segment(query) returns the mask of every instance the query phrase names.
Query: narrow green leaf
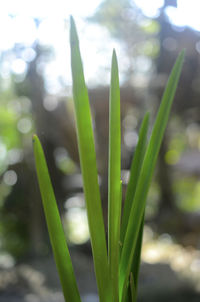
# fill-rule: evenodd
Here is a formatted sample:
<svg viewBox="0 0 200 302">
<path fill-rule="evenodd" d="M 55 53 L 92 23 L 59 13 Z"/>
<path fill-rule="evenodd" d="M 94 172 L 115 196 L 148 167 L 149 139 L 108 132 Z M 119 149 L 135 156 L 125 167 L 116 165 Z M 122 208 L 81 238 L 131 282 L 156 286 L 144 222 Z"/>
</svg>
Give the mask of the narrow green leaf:
<svg viewBox="0 0 200 302">
<path fill-rule="evenodd" d="M 111 78 L 110 94 L 109 111 L 109 157 L 108 180 L 108 256 L 111 279 L 112 284 L 113 296 L 113 301 L 118 302 L 119 300 L 118 279 L 119 257 L 119 242 L 120 228 L 121 206 L 121 139 L 120 116 L 120 93 L 118 71 L 118 67 L 116 54 L 114 49 L 112 57 Z"/>
<path fill-rule="evenodd" d="M 139 133 L 139 137 L 135 152 L 133 158 L 130 171 L 130 176 L 127 188 L 123 211 L 122 222 L 120 238 L 123 246 L 123 244 L 125 235 L 129 218 L 130 213 L 137 185 L 137 181 L 138 181 L 141 168 L 143 161 L 147 143 L 147 134 L 149 122 L 149 113 L 146 113 L 143 120 Z"/>
<path fill-rule="evenodd" d="M 105 233 L 99 188 L 96 162 L 96 158 L 92 125 L 91 115 L 89 103 L 88 92 L 85 83 L 77 33 L 73 18 L 71 16 L 70 23 L 70 35 L 71 57 L 71 62 L 73 85 L 73 91 L 75 110 L 79 152 L 84 188 L 88 217 L 91 240 L 94 262 L 96 276 L 100 299 L 101 302 L 111 301 L 111 287 L 109 274 L 107 250 Z"/>
<path fill-rule="evenodd" d="M 140 267 L 141 256 L 142 242 L 143 237 L 144 221 L 144 213 L 143 216 L 137 240 L 135 251 L 131 267 L 131 271 L 133 276 L 135 287 L 135 291 L 137 295 L 138 280 Z"/>
<path fill-rule="evenodd" d="M 136 290 L 134 280 L 133 274 L 131 271 L 130 276 L 130 284 L 131 298 L 131 302 L 136 302 Z"/>
<path fill-rule="evenodd" d="M 142 243 L 143 236 L 144 220 L 144 214 L 143 217 L 139 232 L 138 236 L 135 250 L 133 259 L 132 260 L 130 275 L 130 284 L 126 287 L 128 288 L 124 288 L 124 294 L 123 301 L 128 302 L 129 302 L 131 298 L 131 301 L 136 301 L 137 296 L 138 280 L 140 268 L 141 255 Z"/>
<path fill-rule="evenodd" d="M 184 50 L 179 55 L 173 68 L 166 87 L 159 110 L 156 119 L 152 132 L 152 134 L 147 149 L 139 178 L 133 202 L 129 219 L 126 233 L 122 250 L 120 265 L 120 297 L 122 300 L 125 293 L 125 285 L 128 279 L 130 273 L 132 261 L 134 254 L 138 236 L 139 231 L 145 207 L 146 198 L 152 177 L 161 143 L 164 133 L 168 119 L 172 103 L 180 75 L 183 63 L 184 57 Z"/>
<path fill-rule="evenodd" d="M 121 237 L 122 247 L 123 243 L 130 213 L 132 204 L 134 197 L 137 184 L 146 149 L 147 141 L 147 135 L 149 123 L 149 113 L 146 113 L 143 119 L 142 124 L 140 128 L 138 141 L 131 165 L 130 176 L 127 188 L 124 206 L 123 216 L 122 218 Z M 142 240 L 144 220 L 140 228 L 139 234 L 136 245 L 136 253 L 134 254 L 133 261 L 131 267 L 131 273 L 135 284 L 134 286 L 135 290 L 134 291 L 136 297 L 138 278 L 140 262 L 140 259 Z M 126 301 L 131 296 L 133 300 L 133 290 L 130 284 L 127 288 L 127 292 L 131 290 L 132 293 L 126 294 Z"/>
<path fill-rule="evenodd" d="M 34 152 L 37 174 L 43 205 L 51 243 L 53 250 L 55 260 L 59 275 L 64 295 L 66 302 L 80 302 L 80 298 L 77 286 L 73 269 L 70 256 L 66 242 L 66 240 L 62 225 L 53 190 L 44 154 L 38 137 L 34 134 L 33 140 L 33 144 Z"/>
</svg>

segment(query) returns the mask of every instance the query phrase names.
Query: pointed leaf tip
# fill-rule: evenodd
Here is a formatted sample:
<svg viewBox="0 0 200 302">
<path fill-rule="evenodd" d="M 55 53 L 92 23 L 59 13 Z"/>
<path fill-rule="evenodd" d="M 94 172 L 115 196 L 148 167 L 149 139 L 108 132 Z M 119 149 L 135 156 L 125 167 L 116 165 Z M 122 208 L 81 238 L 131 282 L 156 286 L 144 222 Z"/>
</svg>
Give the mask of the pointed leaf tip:
<svg viewBox="0 0 200 302">
<path fill-rule="evenodd" d="M 32 142 L 34 143 L 38 143 L 39 142 L 40 144 L 40 141 L 37 135 L 35 133 L 32 137 Z"/>
<path fill-rule="evenodd" d="M 116 51 L 114 47 L 113 50 L 113 56 L 116 56 Z"/>
<path fill-rule="evenodd" d="M 115 79 L 119 78 L 118 71 L 118 65 L 117 56 L 115 50 L 116 49 L 113 49 L 112 60 L 112 64 L 111 64 L 112 66 L 111 71 L 112 77 L 112 81 Z M 118 80 L 119 82 L 119 79 Z"/>
<path fill-rule="evenodd" d="M 71 28 L 75 28 L 76 26 L 75 27 L 75 23 L 74 19 L 72 15 L 70 15 L 70 26 Z"/>
<path fill-rule="evenodd" d="M 186 51 L 185 47 L 180 53 L 180 55 L 185 56 Z"/>
<path fill-rule="evenodd" d="M 32 137 L 32 142 L 34 143 L 37 137 L 37 135 L 35 133 Z"/>
<path fill-rule="evenodd" d="M 76 25 L 73 17 L 71 14 L 70 19 L 70 42 L 72 47 L 76 42 L 78 42 L 78 36 L 76 28 Z"/>
<path fill-rule="evenodd" d="M 177 60 L 176 59 L 176 64 L 179 64 L 180 61 L 181 63 L 180 69 L 181 69 L 183 64 L 185 55 L 186 49 L 183 49 L 179 54 Z"/>
<path fill-rule="evenodd" d="M 117 50 L 113 49 L 112 58 L 112 62 L 116 64 L 117 62 L 117 58 L 116 51 Z"/>
<path fill-rule="evenodd" d="M 150 113 L 151 112 L 147 111 L 144 117 L 145 124 L 146 122 L 148 125 L 150 117 Z"/>
</svg>

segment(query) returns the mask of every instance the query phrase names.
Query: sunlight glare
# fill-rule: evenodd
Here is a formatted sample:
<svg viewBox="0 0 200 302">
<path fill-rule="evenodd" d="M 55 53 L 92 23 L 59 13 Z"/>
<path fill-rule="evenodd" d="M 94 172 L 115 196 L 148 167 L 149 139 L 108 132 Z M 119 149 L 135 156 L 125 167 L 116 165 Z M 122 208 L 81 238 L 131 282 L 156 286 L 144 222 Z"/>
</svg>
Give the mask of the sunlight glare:
<svg viewBox="0 0 200 302">
<path fill-rule="evenodd" d="M 147 17 L 153 18 L 157 16 L 159 11 L 159 8 L 163 6 L 164 2 L 164 0 L 156 0 L 152 1 L 146 0 L 134 0 L 135 4 L 140 8 Z"/>
<path fill-rule="evenodd" d="M 7 0 L 2 2 L 0 16 L 8 13 L 14 16 L 18 15 L 28 17 L 32 17 L 42 19 L 40 18 L 55 17 L 65 18 L 72 14 L 75 16 L 83 16 L 90 15 L 97 7 L 101 1 L 99 0 L 87 0 L 83 1 L 75 0 L 71 1 L 61 0 L 51 1 L 45 0 L 41 1 L 39 0 L 31 1 L 21 0 L 15 1 L 11 0 Z"/>
<path fill-rule="evenodd" d="M 177 8 L 171 7 L 166 8 L 166 12 L 170 20 L 174 25 L 183 27 L 186 25 L 193 28 L 194 29 L 199 31 L 200 30 L 199 13 L 200 5 L 200 1 L 198 0 L 189 0 L 191 1 L 185 0 L 178 0 L 178 6 Z"/>
<path fill-rule="evenodd" d="M 119 69 L 121 73 L 128 68 L 123 50 L 119 42 L 111 38 L 108 30 L 95 24 L 86 24 L 85 17 L 92 15 L 102 1 L 100 0 L 91 0 L 81 1 L 77 0 L 71 1 L 62 0 L 42 1 L 37 0 L 33 1 L 19 0 L 18 1 L 6 0 L 1 7 L 0 16 L 0 33 L 1 37 L 0 44 L 0 50 L 5 50 L 13 48 L 18 43 L 26 45 L 30 50 L 33 46 L 34 41 L 38 40 L 40 44 L 50 46 L 54 51 L 55 56 L 51 58 L 51 65 L 46 72 L 48 75 L 46 86 L 50 89 L 52 93 L 57 93 L 62 88 L 58 81 L 59 76 L 62 83 L 69 87 L 71 84 L 69 39 L 68 33 L 69 27 L 69 15 L 72 14 L 75 18 L 79 34 L 81 51 L 83 60 L 86 81 L 91 87 L 99 84 L 104 85 L 109 84 L 109 73 L 104 70 L 110 68 L 110 60 L 113 46 L 116 49 L 119 61 Z M 197 30 L 200 30 L 199 16 L 198 15 L 200 4 L 200 0 L 178 0 L 178 8 L 168 7 L 166 10 L 167 15 L 173 24 L 177 26 L 183 26 L 187 25 Z M 135 4 L 139 7 L 146 16 L 150 18 L 156 18 L 159 14 L 159 9 L 164 5 L 164 0 L 156 0 L 152 1 L 146 0 L 134 0 Z M 34 59 L 34 49 L 27 61 Z M 176 47 L 172 42 L 171 47 Z M 56 65 L 56 70 L 51 68 Z M 6 69 L 4 74 L 6 78 Z M 44 68 L 49 64 L 45 64 Z M 84 63 L 87 59 L 87 64 Z"/>
</svg>

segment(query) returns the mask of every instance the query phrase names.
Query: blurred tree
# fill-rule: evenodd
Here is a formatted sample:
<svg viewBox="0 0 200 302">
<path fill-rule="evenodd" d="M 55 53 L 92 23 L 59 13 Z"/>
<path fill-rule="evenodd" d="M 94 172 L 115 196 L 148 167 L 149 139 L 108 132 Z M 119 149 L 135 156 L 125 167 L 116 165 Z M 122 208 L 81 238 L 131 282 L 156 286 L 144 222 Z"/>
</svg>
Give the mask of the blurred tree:
<svg viewBox="0 0 200 302">
<path fill-rule="evenodd" d="M 0 97 L 1 106 L 0 107 L 0 127 L 1 131 L 0 140 L 0 147 L 1 151 L 0 162 L 0 188 L 1 186 L 0 195 L 0 228 L 1 248 L 6 250 L 15 256 L 19 256 L 27 247 L 28 239 L 27 234 L 27 230 L 25 227 L 24 220 L 19 214 L 22 210 L 21 198 L 22 192 L 18 191 L 18 194 L 14 195 L 11 204 L 9 199 L 17 182 L 19 184 L 22 179 L 19 179 L 18 170 L 13 168 L 19 166 L 23 162 L 24 154 L 23 146 L 24 136 L 18 129 L 23 126 L 23 123 L 28 121 L 29 112 L 25 112 L 25 103 L 29 101 L 25 99 L 18 99 L 14 92 L 14 82 L 9 83 L 9 86 L 5 85 L 5 79 L 1 78 Z M 23 203 L 24 210 L 23 213 L 23 217 L 26 218 L 26 210 L 27 204 Z M 18 206 L 20 210 L 17 210 Z"/>
<path fill-rule="evenodd" d="M 92 17 L 88 18 L 89 21 L 96 22 L 106 27 L 113 38 L 121 42 L 125 55 L 128 59 L 129 63 L 129 67 L 127 70 L 127 83 L 134 87 L 137 91 L 137 81 L 133 80 L 142 69 L 145 64 L 144 58 L 148 58 L 150 69 L 145 69 L 144 76 L 149 80 L 147 107 L 158 105 L 158 100 L 160 101 L 167 77 L 178 53 L 181 49 L 186 48 L 186 58 L 180 84 L 176 96 L 173 112 L 182 119 L 182 132 L 192 120 L 199 123 L 199 118 L 197 112 L 199 113 L 199 108 L 198 103 L 200 90 L 197 88 L 199 81 L 199 38 L 199 33 L 189 28 L 185 27 L 179 29 L 171 24 L 167 16 L 166 11 L 169 6 L 177 7 L 177 0 L 165 0 L 162 7 L 159 11 L 159 15 L 155 18 L 147 18 L 139 8 L 131 0 L 121 0 L 117 2 L 113 0 L 105 0 L 100 5 L 96 12 Z M 160 187 L 160 199 L 157 213 L 153 220 L 157 222 L 157 230 L 166 232 L 181 233 L 186 231 L 191 232 L 192 227 L 185 215 L 180 209 L 174 195 L 174 169 L 175 165 L 170 164 L 166 160 L 166 155 L 168 151 L 173 131 L 173 127 L 168 127 L 168 132 L 165 137 L 160 153 L 157 171 L 157 181 Z M 145 98 L 143 94 L 143 105 L 145 102 Z"/>
<path fill-rule="evenodd" d="M 138 65 L 136 58 L 143 56 L 153 58 L 157 56 L 159 48 L 157 37 L 159 30 L 159 24 L 156 20 L 150 19 L 145 17 L 140 9 L 135 5 L 134 1 L 126 0 L 121 0 L 117 1 L 111 0 L 104 0 L 99 6 L 95 14 L 87 19 L 90 22 L 94 22 L 99 24 L 107 28 L 113 38 L 120 42 L 124 51 L 126 58 L 128 61 L 128 67 L 126 71 L 126 83 L 128 84 L 138 69 L 137 65 Z"/>
<path fill-rule="evenodd" d="M 18 258 L 28 251 L 28 255 L 39 255 L 47 252 L 48 238 L 42 210 L 38 188 L 33 160 L 31 135 L 35 132 L 35 124 L 38 134 L 43 133 L 42 138 L 48 161 L 53 182 L 55 183 L 56 193 L 59 200 L 63 192 L 60 186 L 61 171 L 56 167 L 54 154 L 55 144 L 55 138 L 50 135 L 44 135 L 49 126 L 49 116 L 43 105 L 44 99 L 46 94 L 43 76 L 39 71 L 42 65 L 48 61 L 52 53 L 51 49 L 42 47 L 36 43 L 29 49 L 24 45 L 17 45 L 11 50 L 5 52 L 2 61 L 2 65 L 10 56 L 14 60 L 22 63 L 24 58 L 24 52 L 28 52 L 34 54 L 28 59 L 24 73 L 17 74 L 11 71 L 9 79 L 8 91 L 1 91 L 1 97 L 3 100 L 0 107 L 1 123 L 1 140 L 2 148 L 5 148 L 4 157 L 0 163 L 2 185 L 7 189 L 7 194 L 2 196 L 1 211 L 1 223 L 2 248 L 5 249 L 13 255 Z M 12 177 L 17 179 L 12 181 Z"/>
<path fill-rule="evenodd" d="M 90 21 L 97 22 L 102 25 L 107 27 L 112 37 L 120 41 L 125 49 L 125 53 L 128 58 L 130 67 L 127 72 L 127 78 L 132 80 L 132 74 L 138 73 L 134 65 L 138 57 L 143 56 L 148 56 L 151 61 L 154 60 L 154 69 L 156 69 L 158 73 L 164 72 L 168 72 L 169 66 L 168 68 L 169 63 L 168 58 L 163 61 L 163 57 L 160 61 L 163 51 L 162 44 L 165 30 L 165 25 L 163 28 L 163 17 L 165 20 L 164 11 L 167 5 L 176 5 L 175 1 L 166 1 L 164 6 L 161 10 L 160 16 L 157 20 L 148 18 L 145 17 L 140 9 L 135 5 L 133 1 L 127 0 L 122 0 L 117 2 L 112 0 L 105 0 L 100 5 L 95 15 L 88 19 Z M 158 179 L 161 189 L 161 199 L 162 201 L 159 208 L 164 210 L 166 213 L 166 208 L 173 209 L 175 204 L 171 182 L 171 174 L 164 158 L 167 147 L 166 142 L 162 145 L 159 158 L 158 173 Z M 158 90 L 155 92 L 158 96 L 160 100 L 162 95 Z M 167 68 L 163 64 L 167 64 Z M 163 87 L 161 87 L 162 92 Z"/>
</svg>

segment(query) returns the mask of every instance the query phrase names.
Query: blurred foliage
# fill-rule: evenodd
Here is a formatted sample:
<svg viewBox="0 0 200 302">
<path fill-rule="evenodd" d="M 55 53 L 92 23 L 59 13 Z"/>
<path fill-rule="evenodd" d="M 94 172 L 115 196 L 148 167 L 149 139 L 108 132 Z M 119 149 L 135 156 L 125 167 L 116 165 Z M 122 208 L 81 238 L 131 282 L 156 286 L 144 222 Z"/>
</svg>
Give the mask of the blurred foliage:
<svg viewBox="0 0 200 302">
<path fill-rule="evenodd" d="M 18 94 L 16 90 L 16 84 L 24 80 L 25 74 L 15 74 L 9 67 L 12 63 L 19 59 L 19 52 L 14 49 L 3 52 L 1 56 L 0 67 L 1 65 L 0 90 L 0 127 L 1 131 L 0 136 L 0 246 L 1 250 L 5 250 L 17 258 L 27 250 L 29 242 L 28 238 L 27 219 L 28 219 L 27 212 L 28 207 L 23 197 L 23 193 L 20 189 L 19 185 L 21 181 L 19 172 L 20 170 L 20 165 L 25 168 L 25 158 L 31 146 L 31 135 L 34 130 L 34 123 L 32 115 L 32 105 L 30 100 L 26 95 L 24 90 L 24 94 Z M 26 169 L 24 169 L 24 174 L 26 174 Z M 12 201 L 11 203 L 10 196 L 12 196 Z"/>
<path fill-rule="evenodd" d="M 170 137 L 168 143 L 168 149 L 166 153 L 165 154 L 165 160 L 168 165 L 174 165 L 178 163 L 183 153 L 188 147 L 187 136 L 186 138 L 185 131 L 185 125 L 181 118 L 179 116 L 174 114 L 169 124 L 168 134 L 169 133 L 170 133 Z"/>
<path fill-rule="evenodd" d="M 26 223 L 18 219 L 18 216 L 14 214 L 8 214 L 9 213 L 2 218 L 1 216 L 0 233 L 1 249 L 7 252 L 12 255 L 16 259 L 18 259 L 28 250 L 29 242 L 27 227 Z"/>
<path fill-rule="evenodd" d="M 146 71 L 146 67 L 150 73 L 151 69 L 151 60 L 157 57 L 160 49 L 158 36 L 160 29 L 159 23 L 156 20 L 145 17 L 141 10 L 135 5 L 134 1 L 126 0 L 121 0 L 117 1 L 113 0 L 104 0 L 99 6 L 94 15 L 87 18 L 88 22 L 93 22 L 105 27 L 113 38 L 120 43 L 124 51 L 125 56 L 128 61 L 128 67 L 126 73 L 127 80 L 128 82 L 133 75 L 133 70 L 135 75 L 138 70 L 142 71 L 142 68 Z"/>
<path fill-rule="evenodd" d="M 70 157 L 65 148 L 57 148 L 55 151 L 55 159 L 57 168 L 64 174 L 68 175 L 73 174 L 77 172 L 77 167 L 75 163 Z"/>
<path fill-rule="evenodd" d="M 20 137 L 19 132 L 17 129 L 18 115 L 16 111 L 13 107 L 14 103 L 13 102 L 15 97 L 12 91 L 8 91 L 1 91 L 0 96 L 0 100 L 1 104 L 0 109 L 0 126 L 1 130 L 0 143 L 1 154 L 0 159 L 0 171 L 1 173 L 5 170 L 6 166 L 6 162 L 7 152 L 13 148 L 19 148 L 21 145 Z"/>
<path fill-rule="evenodd" d="M 154 179 L 150 187 L 147 200 L 146 210 L 145 214 L 147 219 L 150 219 L 156 216 L 158 211 L 158 207 L 160 196 L 160 189 L 158 184 L 155 179 Z"/>
<path fill-rule="evenodd" d="M 174 190 L 176 194 L 176 201 L 179 208 L 184 211 L 195 212 L 199 212 L 200 210 L 200 198 L 199 200 L 200 192 L 200 181 L 198 181 L 195 177 L 189 176 L 184 176 L 186 177 L 181 177 L 177 179 L 174 183 Z"/>
</svg>

